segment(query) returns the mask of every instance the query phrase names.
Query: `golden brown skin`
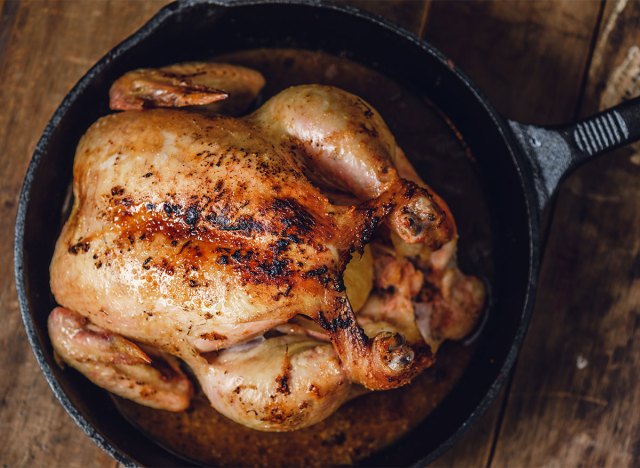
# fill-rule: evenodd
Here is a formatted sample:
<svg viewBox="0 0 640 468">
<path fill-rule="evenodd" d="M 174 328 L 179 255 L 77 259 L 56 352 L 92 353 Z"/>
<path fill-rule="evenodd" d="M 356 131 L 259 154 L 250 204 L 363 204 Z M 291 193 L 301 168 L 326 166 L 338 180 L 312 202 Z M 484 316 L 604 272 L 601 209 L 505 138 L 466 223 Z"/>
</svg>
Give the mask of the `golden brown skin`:
<svg viewBox="0 0 640 468">
<path fill-rule="evenodd" d="M 456 235 L 455 223 L 447 205 L 424 182 L 415 184 L 401 178 L 394 164 L 401 150 L 379 113 L 361 98 L 340 89 L 319 85 L 306 85 L 287 88 L 269 100 L 249 118 L 274 138 L 290 143 L 301 155 L 303 169 L 308 177 L 322 187 L 349 193 L 361 200 L 370 200 L 392 190 L 400 183 L 408 188 L 401 198 L 395 198 L 389 221 L 392 229 L 407 243 L 423 243 L 435 250 Z"/>
<path fill-rule="evenodd" d="M 392 387 L 414 375 L 410 360 L 402 369 L 387 369 L 372 353 L 373 342 L 365 337 L 355 323 L 340 277 L 352 250 L 360 248 L 398 199 L 402 202 L 413 187 L 400 183 L 371 202 L 349 207 L 331 205 L 319 189 L 309 182 L 282 146 L 277 147 L 259 133 L 258 129 L 243 121 L 225 117 L 208 117 L 161 109 L 150 111 L 132 111 L 103 117 L 86 133 L 79 145 L 74 167 L 75 205 L 59 239 L 51 266 L 51 288 L 59 303 L 90 318 L 95 324 L 178 355 L 191 351 L 197 340 L 209 340 L 218 350 L 256 335 L 300 313 L 314 318 L 332 333 L 338 352 L 356 380 L 373 389 Z M 366 367 L 377 369 L 371 374 L 357 375 Z M 380 353 L 392 352 L 384 348 L 375 348 Z M 264 329 L 253 327 L 263 321 Z"/>
<path fill-rule="evenodd" d="M 150 407 L 172 411 L 182 411 L 188 408 L 193 392 L 191 383 L 181 370 L 175 358 L 148 349 L 147 353 L 134 343 L 123 337 L 91 324 L 87 319 L 65 308 L 58 307 L 53 310 L 48 319 L 49 335 L 58 357 L 84 375 L 97 385 L 108 388 L 112 392 Z"/>
<path fill-rule="evenodd" d="M 284 322 L 299 313 L 315 318 L 332 333 L 337 350 L 354 379 L 372 389 L 393 387 L 410 379 L 416 371 L 408 350 L 387 340 L 369 341 L 357 327 L 340 279 L 351 252 L 366 243 L 380 220 L 413 200 L 426 198 L 424 191 L 398 177 L 377 198 L 358 206 L 333 206 L 318 188 L 305 177 L 286 141 L 279 142 L 262 130 L 255 119 L 244 120 L 158 109 L 114 114 L 100 119 L 80 141 L 74 167 L 75 206 L 57 245 L 51 269 L 52 289 L 61 304 L 86 316 L 99 325 L 177 354 L 184 353 L 183 342 L 209 338 L 220 350 L 263 330 L 233 330 L 233 325 L 264 321 L 268 329 L 276 319 Z M 406 359 L 391 369 L 386 364 L 390 354 L 406 353 Z M 442 235 L 434 221 L 436 237 Z M 431 231 L 422 229 L 422 238 Z"/>
<path fill-rule="evenodd" d="M 215 409 L 236 422 L 258 430 L 275 431 L 289 431 L 315 424 L 334 412 L 346 401 L 357 394 L 357 389 L 352 385 L 330 343 L 320 341 L 298 334 L 286 334 L 226 349 L 206 360 L 201 357 L 188 360 L 204 391 Z"/>
<path fill-rule="evenodd" d="M 424 284 L 418 297 L 411 296 L 416 324 L 424 340 L 435 353 L 444 340 L 460 340 L 473 331 L 482 313 L 486 299 L 486 290 L 481 280 L 475 276 L 465 275 L 458 269 L 456 254 L 458 237 L 456 233 L 451 240 L 435 251 L 426 244 L 408 244 L 398 237 L 392 235 L 392 241 L 398 257 L 409 260 L 421 271 L 425 272 Z M 400 176 L 421 186 L 426 186 L 402 151 L 398 151 L 394 161 Z"/>
<path fill-rule="evenodd" d="M 375 271 L 375 288 L 362 309 L 358 315 L 358 320 L 368 333 L 373 333 L 378 329 L 393 330 L 402 334 L 409 343 L 423 343 L 423 338 L 416 323 L 413 300 L 420 292 L 424 285 L 424 274 L 408 259 L 404 257 L 399 257 L 394 249 L 378 241 L 370 243 L 373 252 Z"/>
<path fill-rule="evenodd" d="M 379 114 L 358 97 L 334 88 L 309 84 L 287 89 L 243 119 L 168 109 L 130 110 L 101 118 L 81 139 L 74 162 L 74 205 L 56 245 L 51 267 L 51 287 L 58 303 L 101 328 L 183 359 L 193 370 L 216 409 L 237 421 L 262 430 L 290 430 L 312 424 L 326 417 L 353 394 L 351 382 L 373 390 L 394 388 L 407 383 L 433 361 L 434 347 L 420 338 L 410 294 L 392 321 L 389 304 L 371 308 L 359 319 L 368 336 L 359 324 L 345 293 L 342 274 L 353 252 L 362 249 L 382 222 L 413 263 L 426 262 L 432 280 L 443 284 L 443 268 L 457 271 L 450 252 L 443 256 L 441 269 L 432 260 L 440 250 L 455 251 L 456 227 L 448 206 L 419 179 L 401 174 L 409 164 Z M 216 76 L 215 64 L 181 64 L 159 70 L 132 71 L 115 83 L 110 96 L 116 109 L 200 104 L 208 102 L 220 87 L 214 79 L 198 85 L 189 73 Z M 270 404 L 279 376 L 273 376 L 274 363 L 289 359 L 286 344 L 290 341 L 301 350 L 291 362 L 296 384 Z M 461 312 L 455 285 L 466 279 L 462 274 L 449 290 L 443 289 L 440 308 Z M 271 337 L 255 349 L 271 349 L 269 353 L 250 351 L 241 344 L 276 328 L 290 337 Z M 238 399 L 234 397 L 239 377 L 264 390 Z M 319 401 L 312 401 L 303 383 L 315 379 L 327 384 Z M 332 203 L 328 191 L 348 193 L 353 203 Z M 247 96 L 258 94 L 257 79 L 250 78 L 244 84 Z M 300 315 L 313 319 L 322 330 L 304 325 Z M 55 350 L 71 348 L 53 339 Z M 59 352 L 66 361 L 75 362 L 72 354 Z M 50 334 L 61 335 L 53 319 Z M 98 384 L 112 390 L 107 379 Z M 295 408 L 307 409 L 294 418 Z M 334 347 L 321 343 L 328 336 Z"/>
<path fill-rule="evenodd" d="M 187 62 L 154 69 L 140 69 L 129 72 L 114 82 L 110 90 L 110 107 L 114 110 L 138 110 L 157 107 L 171 107 L 204 106 L 209 105 L 208 110 L 235 115 L 245 110 L 255 98 L 266 82 L 260 73 L 244 67 L 218 63 L 214 64 L 202 62 Z"/>
</svg>

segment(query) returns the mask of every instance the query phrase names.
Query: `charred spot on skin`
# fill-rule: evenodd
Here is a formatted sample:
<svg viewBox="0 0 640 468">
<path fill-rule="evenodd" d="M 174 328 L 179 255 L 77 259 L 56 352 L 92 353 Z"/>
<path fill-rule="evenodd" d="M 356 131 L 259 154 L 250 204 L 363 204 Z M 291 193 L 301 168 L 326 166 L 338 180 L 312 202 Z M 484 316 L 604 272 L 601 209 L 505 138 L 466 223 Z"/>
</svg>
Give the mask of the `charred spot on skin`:
<svg viewBox="0 0 640 468">
<path fill-rule="evenodd" d="M 120 196 L 124 194 L 125 190 L 123 187 L 119 186 L 115 186 L 111 188 L 111 195 L 114 196 Z"/>
<path fill-rule="evenodd" d="M 122 206 L 129 207 L 133 205 L 133 201 L 131 198 L 127 197 L 123 198 L 119 202 Z"/>
<path fill-rule="evenodd" d="M 152 203 L 147 203 L 145 206 L 145 208 L 149 211 L 154 211 L 156 207 L 156 205 Z"/>
<path fill-rule="evenodd" d="M 327 273 L 328 269 L 326 265 L 324 265 L 316 269 L 308 271 L 302 274 L 302 277 L 306 279 L 307 278 L 317 277 L 323 275 Z"/>
<path fill-rule="evenodd" d="M 291 241 L 287 239 L 280 239 L 275 242 L 271 248 L 274 252 L 276 255 L 282 253 L 287 250 L 288 247 Z"/>
<path fill-rule="evenodd" d="M 267 417 L 265 418 L 260 418 L 264 421 L 268 421 L 273 423 L 282 424 L 286 422 L 291 415 L 284 412 L 282 408 L 271 408 Z"/>
<path fill-rule="evenodd" d="M 228 260 L 228 256 L 224 255 L 223 255 L 219 257 L 218 256 L 217 263 L 223 265 L 224 265 L 228 264 L 229 258 Z"/>
<path fill-rule="evenodd" d="M 415 217 L 412 215 L 407 215 L 406 219 L 407 221 L 409 231 L 415 236 L 419 235 L 423 230 L 423 226 L 418 222 L 416 222 Z"/>
<path fill-rule="evenodd" d="M 234 261 L 238 263 L 249 262 L 253 256 L 253 251 L 247 251 L 244 255 L 241 250 L 235 250 L 231 256 L 231 257 Z"/>
<path fill-rule="evenodd" d="M 142 177 L 147 178 L 151 177 L 154 174 L 151 172 L 147 172 L 147 173 L 142 176 Z"/>
<path fill-rule="evenodd" d="M 416 219 L 419 215 L 413 211 L 406 206 L 402 208 L 402 212 L 407 218 L 410 228 L 417 224 Z M 430 222 L 435 222 L 437 219 L 436 215 L 432 212 L 428 212 L 426 215 L 427 220 Z M 441 215 L 444 219 L 444 213 L 441 213 Z"/>
<path fill-rule="evenodd" d="M 273 297 L 274 301 L 279 301 L 281 297 L 289 297 L 291 291 L 293 287 L 291 284 L 287 284 L 285 289 L 284 291 L 280 291 Z"/>
<path fill-rule="evenodd" d="M 343 317 L 341 313 L 336 317 L 331 320 L 327 320 L 323 312 L 319 310 L 317 317 L 318 324 L 324 329 L 331 332 L 335 332 L 339 330 L 343 330 L 349 328 L 353 324 L 353 320 L 349 316 Z"/>
<path fill-rule="evenodd" d="M 331 326 L 329 322 L 326 319 L 322 311 L 319 311 L 317 315 L 317 320 L 319 325 L 325 330 L 331 330 Z"/>
<path fill-rule="evenodd" d="M 371 239 L 380 221 L 380 217 L 374 216 L 371 220 L 369 224 L 366 225 L 363 231 L 361 238 L 362 243 L 364 244 L 368 243 Z"/>
<path fill-rule="evenodd" d="M 356 339 L 363 345 L 367 343 L 368 339 L 368 338 L 362 327 L 358 326 L 356 326 Z"/>
<path fill-rule="evenodd" d="M 166 202 L 165 201 L 163 208 L 164 211 L 168 217 L 177 216 L 181 214 L 182 208 L 181 206 L 177 204 L 173 204 Z"/>
<path fill-rule="evenodd" d="M 241 273 L 251 283 L 258 284 L 268 280 L 277 280 L 281 282 L 292 273 L 289 269 L 290 259 L 281 259 L 277 257 L 269 258 L 261 257 L 251 250 L 247 251 L 237 249 L 228 256 L 223 254 L 223 257 L 227 257 L 225 261 L 233 260 L 235 269 Z"/>
<path fill-rule="evenodd" d="M 295 200 L 290 198 L 276 198 L 272 203 L 272 209 L 276 219 L 281 220 L 284 230 L 282 235 L 286 236 L 293 233 L 287 232 L 293 228 L 299 234 L 309 234 L 316 224 L 315 218 L 299 203 Z"/>
<path fill-rule="evenodd" d="M 148 270 L 150 269 L 150 267 L 149 263 L 151 262 L 152 258 L 153 257 L 149 257 L 145 259 L 142 265 L 143 269 Z"/>
<path fill-rule="evenodd" d="M 411 199 L 415 194 L 418 187 L 413 183 L 409 182 L 406 186 L 406 189 L 404 195 L 407 199 Z M 431 194 L 428 191 L 424 190 L 423 191 L 427 197 L 431 200 L 432 198 Z"/>
<path fill-rule="evenodd" d="M 220 191 L 216 191 L 213 201 L 217 203 L 221 201 L 226 194 L 227 193 L 225 189 L 221 189 Z"/>
<path fill-rule="evenodd" d="M 290 234 L 286 236 L 287 239 L 296 244 L 300 244 L 302 241 L 299 237 L 293 234 Z"/>
<path fill-rule="evenodd" d="M 289 377 L 288 373 L 283 374 L 283 375 L 276 377 L 276 381 L 277 385 L 276 391 L 283 394 L 288 395 L 291 393 L 289 386 Z"/>
<path fill-rule="evenodd" d="M 269 277 L 274 278 L 285 276 L 289 274 L 288 267 L 290 260 L 288 259 L 278 259 L 276 258 L 271 261 L 263 262 L 258 265 L 258 269 Z"/>
<path fill-rule="evenodd" d="M 191 244 L 191 240 L 187 240 L 182 246 L 178 253 L 178 255 L 182 254 L 184 250 L 190 246 Z"/>
<path fill-rule="evenodd" d="M 276 392 L 286 395 L 289 395 L 291 392 L 289 387 L 291 370 L 291 363 L 288 352 L 288 344 L 285 350 L 283 362 L 281 375 L 277 376 L 275 380 L 277 384 Z"/>
<path fill-rule="evenodd" d="M 377 138 L 378 137 L 378 133 L 376 129 L 372 126 L 369 125 L 369 123 L 365 124 L 361 122 L 358 126 L 359 128 L 359 132 L 368 135 L 373 138 Z"/>
<path fill-rule="evenodd" d="M 176 273 L 174 268 L 169 262 L 167 258 L 163 258 L 160 263 L 160 264 L 155 266 L 161 271 L 170 276 L 172 276 Z"/>
<path fill-rule="evenodd" d="M 185 213 L 184 222 L 190 226 L 195 226 L 200 218 L 201 215 L 199 207 L 195 204 L 188 207 Z"/>
<path fill-rule="evenodd" d="M 303 401 L 298 405 L 298 409 L 301 410 L 303 410 L 309 407 L 309 402 L 307 401 Z"/>
<path fill-rule="evenodd" d="M 86 241 L 81 241 L 73 245 L 69 246 L 68 251 L 71 254 L 76 255 L 79 253 L 85 253 L 89 251 L 90 247 L 90 242 Z"/>
<path fill-rule="evenodd" d="M 196 157 L 202 157 L 207 158 L 213 156 L 215 154 L 208 150 L 204 150 L 197 153 L 196 152 Z M 207 130 L 210 130 L 211 127 L 207 127 Z"/>
<path fill-rule="evenodd" d="M 205 217 L 206 221 L 210 223 L 213 227 L 223 231 L 235 231 L 248 236 L 254 233 L 260 233 L 264 232 L 264 228 L 263 224 L 248 216 L 241 216 L 234 222 L 228 218 L 225 214 L 218 214 L 212 213 Z"/>
<path fill-rule="evenodd" d="M 305 272 L 301 275 L 303 279 L 308 279 L 313 278 L 317 280 L 321 284 L 326 287 L 330 283 L 332 282 L 332 278 L 327 274 L 329 270 L 326 265 L 322 265 L 321 267 Z"/>
</svg>

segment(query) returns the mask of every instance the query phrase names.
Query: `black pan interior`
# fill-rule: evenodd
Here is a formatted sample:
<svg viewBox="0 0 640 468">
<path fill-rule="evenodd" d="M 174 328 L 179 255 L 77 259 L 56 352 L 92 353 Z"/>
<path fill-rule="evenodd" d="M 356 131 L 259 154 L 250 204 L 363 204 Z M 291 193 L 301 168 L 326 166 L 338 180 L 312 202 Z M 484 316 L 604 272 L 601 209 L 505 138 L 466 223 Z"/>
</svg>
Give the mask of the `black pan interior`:
<svg viewBox="0 0 640 468">
<path fill-rule="evenodd" d="M 185 464 L 143 436 L 118 415 L 111 400 L 104 392 L 73 373 L 64 373 L 55 365 L 46 328 L 46 319 L 54 304 L 49 289 L 48 267 L 59 230 L 63 222 L 61 209 L 71 177 L 73 155 L 80 136 L 97 118 L 108 113 L 107 91 L 113 80 L 130 69 L 208 57 L 231 51 L 260 47 L 295 47 L 340 54 L 378 70 L 406 87 L 426 96 L 451 120 L 471 149 L 491 210 L 488 222 L 494 235 L 495 269 L 489 317 L 469 366 L 458 384 L 441 405 L 417 428 L 402 440 L 368 460 L 364 464 L 401 465 L 423 463 L 433 459 L 451 442 L 453 436 L 466 428 L 469 418 L 490 402 L 512 363 L 525 331 L 537 262 L 537 216 L 532 212 L 530 188 L 519 172 L 527 169 L 513 148 L 503 122 L 467 82 L 442 56 L 414 40 L 410 35 L 361 16 L 314 4 L 238 4 L 231 6 L 218 6 L 205 3 L 186 3 L 167 7 L 144 29 L 105 58 L 74 88 L 52 120 L 37 148 L 26 179 L 17 225 L 16 266 L 18 288 L 28 333 L 45 374 L 59 397 L 73 416 L 96 441 L 122 461 L 157 466 Z"/>
</svg>

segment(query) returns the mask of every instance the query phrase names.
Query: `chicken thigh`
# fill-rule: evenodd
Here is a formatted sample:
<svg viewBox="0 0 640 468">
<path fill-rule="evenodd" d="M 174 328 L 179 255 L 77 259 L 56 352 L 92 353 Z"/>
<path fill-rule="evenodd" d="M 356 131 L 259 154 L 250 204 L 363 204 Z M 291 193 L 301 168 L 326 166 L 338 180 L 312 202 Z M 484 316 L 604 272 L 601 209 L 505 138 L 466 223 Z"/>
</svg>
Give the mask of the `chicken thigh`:
<svg viewBox="0 0 640 468">
<path fill-rule="evenodd" d="M 484 289 L 477 279 L 463 275 L 455 264 L 456 227 L 448 206 L 417 176 L 379 114 L 359 97 L 329 86 L 307 85 L 286 89 L 245 118 L 223 117 L 221 104 L 228 98 L 227 112 L 236 113 L 257 95 L 265 80 L 256 72 L 232 65 L 189 63 L 152 70 L 135 70 L 117 81 L 111 89 L 111 107 L 123 111 L 101 118 L 81 137 L 74 163 L 74 205 L 56 245 L 50 271 L 52 292 L 60 305 L 49 318 L 50 337 L 58 355 L 97 384 L 120 395 L 148 405 L 173 411 L 184 409 L 193 389 L 172 356 L 188 364 L 214 407 L 233 420 L 260 430 L 292 430 L 318 422 L 362 391 L 390 389 L 405 384 L 434 361 L 435 352 L 442 339 L 463 337 L 473 328 L 484 301 Z M 361 314 L 355 313 L 346 291 L 345 268 L 375 236 L 372 265 L 361 267 L 363 277 L 371 277 Z M 173 108 L 207 104 L 205 111 Z"/>
</svg>

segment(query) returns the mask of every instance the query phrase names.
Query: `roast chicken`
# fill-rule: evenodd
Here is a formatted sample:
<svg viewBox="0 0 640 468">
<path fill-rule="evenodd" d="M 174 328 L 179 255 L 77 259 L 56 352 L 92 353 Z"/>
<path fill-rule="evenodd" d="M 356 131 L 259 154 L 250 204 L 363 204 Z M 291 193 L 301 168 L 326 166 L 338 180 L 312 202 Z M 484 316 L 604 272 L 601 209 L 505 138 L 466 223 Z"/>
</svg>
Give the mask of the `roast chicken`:
<svg viewBox="0 0 640 468">
<path fill-rule="evenodd" d="M 115 112 L 94 122 L 78 144 L 73 171 L 74 207 L 58 239 L 50 268 L 51 289 L 59 306 L 49 314 L 49 333 L 57 358 L 110 392 L 154 408 L 178 412 L 188 408 L 195 379 L 215 409 L 235 421 L 258 430 L 291 431 L 323 420 L 348 400 L 366 392 L 401 387 L 434 362 L 438 347 L 446 339 L 462 339 L 474 328 L 484 304 L 484 287 L 476 277 L 464 275 L 456 266 L 457 229 L 447 204 L 419 178 L 376 109 L 358 97 L 337 88 L 312 84 L 285 89 L 248 115 L 238 117 L 255 101 L 265 81 L 260 73 L 243 67 L 212 63 L 185 63 L 157 69 L 134 70 L 112 85 L 109 104 Z"/>
</svg>

